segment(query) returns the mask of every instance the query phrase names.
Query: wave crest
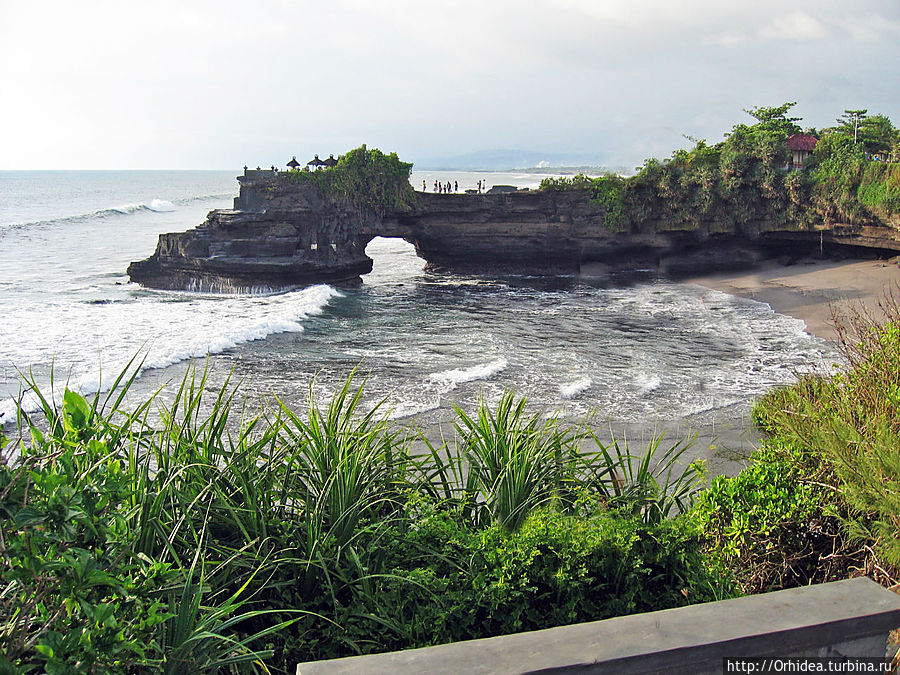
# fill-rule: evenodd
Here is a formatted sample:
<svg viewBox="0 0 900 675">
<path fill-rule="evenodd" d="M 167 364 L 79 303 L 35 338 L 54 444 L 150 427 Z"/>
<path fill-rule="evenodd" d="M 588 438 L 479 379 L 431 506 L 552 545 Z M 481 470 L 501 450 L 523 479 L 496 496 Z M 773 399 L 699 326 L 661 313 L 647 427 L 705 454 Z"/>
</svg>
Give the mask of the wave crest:
<svg viewBox="0 0 900 675">
<path fill-rule="evenodd" d="M 594 382 L 588 377 L 584 377 L 572 382 L 560 386 L 559 390 L 560 394 L 563 399 L 571 399 L 589 388 Z"/>
<path fill-rule="evenodd" d="M 489 362 L 480 364 L 467 368 L 453 369 L 430 374 L 427 379 L 431 382 L 446 385 L 453 389 L 464 383 L 479 380 L 487 379 L 506 369 L 508 362 L 505 358 L 500 358 Z"/>
<path fill-rule="evenodd" d="M 97 219 L 126 216 L 142 212 L 170 212 L 177 211 L 179 206 L 186 206 L 194 203 L 208 201 L 217 201 L 231 197 L 232 193 L 219 193 L 183 198 L 172 201 L 156 197 L 148 202 L 134 202 L 97 209 L 90 212 L 41 220 L 27 221 L 5 225 L 6 228 L 17 228 L 72 223 L 79 223 Z"/>
</svg>

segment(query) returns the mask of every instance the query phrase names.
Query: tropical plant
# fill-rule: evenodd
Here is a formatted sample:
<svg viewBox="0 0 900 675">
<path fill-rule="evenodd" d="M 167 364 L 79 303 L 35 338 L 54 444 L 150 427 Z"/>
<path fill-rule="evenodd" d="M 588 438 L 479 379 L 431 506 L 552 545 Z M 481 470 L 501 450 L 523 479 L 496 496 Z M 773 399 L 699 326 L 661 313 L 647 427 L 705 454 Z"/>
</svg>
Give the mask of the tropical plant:
<svg viewBox="0 0 900 675">
<path fill-rule="evenodd" d="M 588 464 L 590 471 L 590 485 L 609 508 L 623 511 L 639 517 L 646 523 L 659 523 L 690 508 L 705 479 L 705 469 L 702 462 L 696 461 L 685 463 L 684 456 L 693 443 L 692 439 L 676 441 L 660 452 L 664 438 L 661 434 L 652 438 L 642 453 L 635 455 L 630 452 L 627 441 L 621 441 L 613 437 L 610 443 L 603 443 L 594 431 L 588 431 L 597 446 L 596 458 Z"/>
<path fill-rule="evenodd" d="M 553 499 L 566 503 L 571 502 L 572 486 L 579 460 L 575 436 L 570 429 L 560 425 L 556 416 L 545 418 L 526 412 L 526 397 L 516 398 L 512 391 L 507 391 L 501 397 L 493 412 L 483 397 L 479 402 L 475 416 L 471 416 L 458 406 L 454 407 L 457 418 L 454 424 L 462 451 L 467 461 L 468 475 L 465 489 L 468 505 L 478 514 L 490 514 L 490 520 L 512 531 L 519 527 L 531 511 Z M 476 516 L 478 522 L 485 522 L 484 518 Z"/>
</svg>

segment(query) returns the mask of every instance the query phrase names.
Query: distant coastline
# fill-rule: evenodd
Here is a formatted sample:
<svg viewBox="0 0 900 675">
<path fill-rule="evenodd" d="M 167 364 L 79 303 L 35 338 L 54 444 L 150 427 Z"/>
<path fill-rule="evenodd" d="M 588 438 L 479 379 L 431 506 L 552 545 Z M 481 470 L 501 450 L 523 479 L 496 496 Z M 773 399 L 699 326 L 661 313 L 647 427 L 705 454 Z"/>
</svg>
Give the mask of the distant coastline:
<svg viewBox="0 0 900 675">
<path fill-rule="evenodd" d="M 575 175 L 581 173 L 591 176 L 598 176 L 610 173 L 627 173 L 632 170 L 623 166 L 610 167 L 603 165 L 579 165 L 575 166 L 563 165 L 539 165 L 527 167 L 505 168 L 482 168 L 451 166 L 422 166 L 414 165 L 415 171 L 455 172 L 500 173 L 527 174 L 564 175 Z"/>
</svg>

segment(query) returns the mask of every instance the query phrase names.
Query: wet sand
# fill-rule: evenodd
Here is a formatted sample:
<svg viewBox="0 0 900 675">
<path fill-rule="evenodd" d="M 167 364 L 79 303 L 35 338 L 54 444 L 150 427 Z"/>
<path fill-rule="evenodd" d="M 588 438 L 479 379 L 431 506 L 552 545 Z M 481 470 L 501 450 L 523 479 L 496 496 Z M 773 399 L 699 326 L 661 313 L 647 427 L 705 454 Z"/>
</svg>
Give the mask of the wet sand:
<svg viewBox="0 0 900 675">
<path fill-rule="evenodd" d="M 840 308 L 848 303 L 858 303 L 877 316 L 879 311 L 878 299 L 890 291 L 900 298 L 900 268 L 895 259 L 891 261 L 857 260 L 840 262 L 826 261 L 802 261 L 790 266 L 782 266 L 773 261 L 764 263 L 752 271 L 742 271 L 731 274 L 725 273 L 693 278 L 686 281 L 735 295 L 767 303 L 777 312 L 803 320 L 809 333 L 833 342 L 837 337 L 832 319 L 832 304 Z"/>
</svg>

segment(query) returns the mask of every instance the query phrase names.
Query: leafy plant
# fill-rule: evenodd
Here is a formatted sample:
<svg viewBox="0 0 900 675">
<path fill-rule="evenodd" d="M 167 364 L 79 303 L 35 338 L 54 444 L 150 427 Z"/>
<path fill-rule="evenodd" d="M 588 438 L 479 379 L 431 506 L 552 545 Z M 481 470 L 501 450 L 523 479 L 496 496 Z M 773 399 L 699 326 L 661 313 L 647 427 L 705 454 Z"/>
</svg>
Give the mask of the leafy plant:
<svg viewBox="0 0 900 675">
<path fill-rule="evenodd" d="M 590 485 L 609 508 L 623 511 L 639 517 L 646 523 L 658 523 L 688 509 L 702 485 L 705 475 L 704 465 L 699 462 L 684 463 L 683 456 L 692 445 L 691 441 L 677 441 L 660 453 L 664 436 L 654 436 L 640 455 L 630 454 L 627 442 L 613 438 L 610 444 L 604 444 L 593 431 L 588 431 L 598 447 L 595 461 L 590 462 Z"/>
<path fill-rule="evenodd" d="M 578 458 L 574 437 L 570 430 L 560 427 L 556 417 L 541 419 L 539 415 L 526 413 L 526 398 L 516 399 L 512 392 L 508 391 L 503 394 L 493 412 L 483 398 L 479 403 L 475 416 L 470 416 L 459 406 L 454 407 L 457 418 L 455 425 L 461 447 L 468 463 L 468 478 L 465 490 L 470 506 L 484 504 L 491 520 L 510 530 L 516 530 L 531 511 L 554 498 L 567 499 Z"/>
<path fill-rule="evenodd" d="M 376 149 L 369 150 L 363 145 L 341 156 L 335 166 L 324 170 L 284 172 L 278 175 L 284 180 L 304 182 L 313 185 L 325 195 L 335 199 L 344 200 L 360 208 L 370 208 L 379 213 L 402 211 L 407 211 L 415 206 L 417 199 L 415 192 L 409 183 L 412 164 L 400 161 L 396 153 L 385 154 Z"/>
</svg>

